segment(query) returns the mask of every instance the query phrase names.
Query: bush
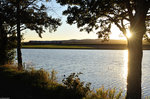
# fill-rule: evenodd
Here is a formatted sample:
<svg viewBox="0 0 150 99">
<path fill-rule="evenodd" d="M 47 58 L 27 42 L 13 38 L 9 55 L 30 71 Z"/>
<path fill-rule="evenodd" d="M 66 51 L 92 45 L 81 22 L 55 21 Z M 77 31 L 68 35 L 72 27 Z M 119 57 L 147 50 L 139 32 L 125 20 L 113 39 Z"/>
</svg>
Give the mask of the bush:
<svg viewBox="0 0 150 99">
<path fill-rule="evenodd" d="M 73 96 L 71 97 L 74 97 L 76 99 L 80 99 L 86 96 L 90 91 L 90 87 L 91 83 L 87 83 L 84 87 L 84 82 L 81 82 L 79 76 L 79 75 L 83 73 L 79 73 L 75 74 L 77 73 L 73 73 L 66 78 L 62 80 L 62 81 L 64 85 L 67 89 L 71 90 L 69 94 Z"/>
<path fill-rule="evenodd" d="M 102 87 L 96 90 L 96 92 L 92 92 L 83 99 L 126 99 L 122 96 L 122 92 L 120 89 L 119 93 L 116 93 L 116 92 L 115 88 L 111 89 L 105 90 L 103 86 Z"/>
</svg>

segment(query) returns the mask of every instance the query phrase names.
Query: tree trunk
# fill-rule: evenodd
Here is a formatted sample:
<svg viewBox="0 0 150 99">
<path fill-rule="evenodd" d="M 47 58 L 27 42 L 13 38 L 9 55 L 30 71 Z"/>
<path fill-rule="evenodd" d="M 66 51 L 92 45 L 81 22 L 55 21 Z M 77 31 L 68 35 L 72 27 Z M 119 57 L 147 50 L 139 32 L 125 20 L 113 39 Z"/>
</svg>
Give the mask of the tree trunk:
<svg viewBox="0 0 150 99">
<path fill-rule="evenodd" d="M 144 13 L 143 13 L 139 11 L 141 13 L 137 13 L 132 21 L 130 25 L 130 29 L 132 33 L 132 37 L 128 39 L 128 69 L 127 86 L 127 97 L 125 98 L 130 99 L 141 99 L 142 95 L 141 96 L 142 92 L 141 86 L 142 72 L 142 62 L 143 52 L 142 45 L 143 35 L 144 35 L 146 31 L 145 22 L 145 18 Z"/>
<path fill-rule="evenodd" d="M 134 37 L 134 40 L 133 38 L 128 40 L 128 70 L 127 85 L 127 99 L 141 99 L 141 82 L 142 74 L 141 76 L 142 72 L 142 57 L 143 53 L 142 48 L 142 37 L 138 38 Z"/>
<path fill-rule="evenodd" d="M 18 0 L 17 9 L 17 53 L 18 65 L 18 69 L 21 70 L 23 69 L 22 63 L 22 59 L 21 48 L 21 38 L 20 25 L 20 5 L 19 0 Z"/>
<path fill-rule="evenodd" d="M 146 16 L 148 10 L 145 5 L 145 0 L 137 0 L 136 5 L 136 9 L 134 17 L 130 21 L 130 28 L 132 35 L 132 37 L 128 39 L 128 69 L 127 86 L 127 94 L 126 98 L 129 99 L 141 99 L 142 97 L 142 90 L 141 86 L 142 74 L 142 62 L 143 52 L 142 45 L 143 35 L 145 34 L 146 30 L 145 22 Z"/>
</svg>

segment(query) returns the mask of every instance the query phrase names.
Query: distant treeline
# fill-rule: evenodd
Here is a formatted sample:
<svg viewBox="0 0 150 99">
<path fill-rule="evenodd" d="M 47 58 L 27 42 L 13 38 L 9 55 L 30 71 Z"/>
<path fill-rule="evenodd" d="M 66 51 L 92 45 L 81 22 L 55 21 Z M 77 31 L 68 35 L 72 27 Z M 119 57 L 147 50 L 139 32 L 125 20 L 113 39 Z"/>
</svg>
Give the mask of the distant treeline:
<svg viewBox="0 0 150 99">
<path fill-rule="evenodd" d="M 55 44 L 126 44 L 126 41 L 124 40 L 114 40 L 104 41 L 100 39 L 89 39 L 79 40 L 73 39 L 71 40 L 66 40 L 52 41 L 33 41 L 25 42 L 22 44 L 29 45 L 40 45 Z"/>
<path fill-rule="evenodd" d="M 98 39 L 94 40 L 90 40 L 86 39 L 88 40 L 70 40 L 54 41 L 34 41 L 24 42 L 23 44 L 25 48 L 25 45 L 57 45 L 64 46 L 68 46 L 69 49 L 71 47 L 69 46 L 74 46 L 87 47 L 94 49 L 127 49 L 127 45 L 125 39 L 124 41 L 122 40 L 112 40 L 103 42 L 103 41 Z M 150 44 L 145 42 L 143 46 L 143 49 L 148 50 L 150 50 Z M 41 47 L 44 48 L 45 48 L 45 46 Z"/>
<path fill-rule="evenodd" d="M 22 44 L 27 45 L 41 45 L 54 44 L 62 44 L 62 41 L 28 41 L 30 42 L 25 42 Z"/>
</svg>

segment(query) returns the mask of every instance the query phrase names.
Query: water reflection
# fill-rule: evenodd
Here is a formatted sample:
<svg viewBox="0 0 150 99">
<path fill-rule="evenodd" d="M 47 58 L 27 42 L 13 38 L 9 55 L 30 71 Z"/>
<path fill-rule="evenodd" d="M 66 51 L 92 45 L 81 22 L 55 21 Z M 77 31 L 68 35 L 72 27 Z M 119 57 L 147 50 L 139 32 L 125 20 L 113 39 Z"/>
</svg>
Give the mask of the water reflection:
<svg viewBox="0 0 150 99">
<path fill-rule="evenodd" d="M 124 57 L 124 62 L 123 73 L 123 77 L 125 84 L 127 84 L 127 80 L 128 68 L 128 50 L 124 50 L 124 55 L 123 59 Z"/>
<path fill-rule="evenodd" d="M 76 50 L 78 49 L 74 50 L 57 49 L 59 50 L 53 49 L 26 49 L 22 49 L 23 55 L 23 62 L 27 63 L 32 62 L 32 66 L 36 65 L 35 66 L 36 69 L 43 68 L 49 71 L 53 70 L 54 69 L 58 72 L 57 76 L 59 81 L 61 82 L 64 77 L 64 75 L 68 75 L 73 72 L 78 73 L 76 72 L 81 72 L 84 74 L 80 76 L 83 81 L 92 83 L 91 88 L 98 88 L 102 86 L 103 84 L 106 89 L 116 87 L 116 89 L 122 89 L 124 94 L 125 94 L 126 90 L 127 80 L 128 67 L 127 69 L 128 57 L 128 51 L 126 50 Z M 145 52 L 144 50 L 143 61 L 142 84 L 144 96 L 150 96 L 150 63 L 149 59 L 150 55 L 150 50 L 146 50 Z"/>
</svg>

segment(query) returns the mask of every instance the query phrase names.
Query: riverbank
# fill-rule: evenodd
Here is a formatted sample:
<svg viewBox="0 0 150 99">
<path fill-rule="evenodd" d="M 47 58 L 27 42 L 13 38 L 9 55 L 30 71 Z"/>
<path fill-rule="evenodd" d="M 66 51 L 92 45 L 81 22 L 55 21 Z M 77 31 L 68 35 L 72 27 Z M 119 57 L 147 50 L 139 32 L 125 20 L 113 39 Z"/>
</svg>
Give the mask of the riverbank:
<svg viewBox="0 0 150 99">
<path fill-rule="evenodd" d="M 116 94 L 115 91 L 115 89 L 112 89 L 104 90 L 104 87 L 101 88 L 94 92 L 90 90 L 90 84 L 86 84 L 85 86 L 84 82 L 80 82 L 80 79 L 78 78 L 79 74 L 77 74 L 73 73 L 62 81 L 64 83 L 62 84 L 57 83 L 57 82 L 54 75 L 54 71 L 53 70 L 50 74 L 44 70 L 43 69 L 37 70 L 32 69 L 20 71 L 17 70 L 17 67 L 8 65 L 4 66 L 0 66 L 0 98 L 17 99 L 94 99 L 92 98 L 97 99 L 101 98 L 104 99 L 125 99 L 120 95 L 122 95 L 122 91 Z"/>
<path fill-rule="evenodd" d="M 0 98 L 17 99 L 80 99 L 84 97 L 88 91 L 89 90 L 85 91 L 84 88 L 86 89 L 86 87 L 82 86 L 83 89 L 77 91 L 72 88 L 68 88 L 67 85 L 68 84 L 64 85 L 60 84 L 55 81 L 55 75 L 53 70 L 53 72 L 49 74 L 49 73 L 42 69 L 38 70 L 31 69 L 27 71 L 28 70 L 19 71 L 18 72 L 17 67 L 6 65 L 8 66 L 0 66 Z M 83 93 L 80 91 L 84 91 Z"/>
<path fill-rule="evenodd" d="M 50 44 L 48 45 L 22 45 L 22 48 L 27 49 L 97 49 L 101 50 L 99 49 L 108 50 L 123 50 L 127 49 L 127 45 L 125 44 L 56 44 L 58 45 L 54 44 Z M 150 45 L 143 45 L 143 50 L 150 50 Z"/>
</svg>

